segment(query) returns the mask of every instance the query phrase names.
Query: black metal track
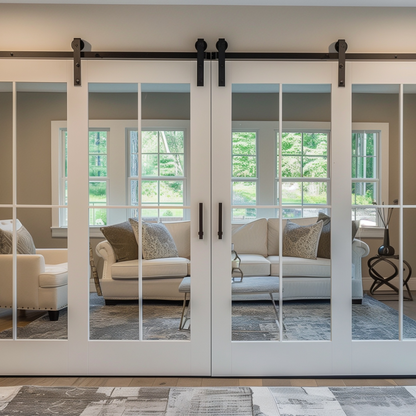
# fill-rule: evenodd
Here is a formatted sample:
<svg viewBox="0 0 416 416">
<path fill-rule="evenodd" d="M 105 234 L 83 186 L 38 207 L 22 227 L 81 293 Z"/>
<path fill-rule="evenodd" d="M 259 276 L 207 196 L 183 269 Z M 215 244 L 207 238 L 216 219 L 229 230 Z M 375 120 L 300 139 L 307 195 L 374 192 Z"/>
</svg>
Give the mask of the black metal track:
<svg viewBox="0 0 416 416">
<path fill-rule="evenodd" d="M 84 59 L 145 59 L 159 59 L 196 60 L 197 58 L 197 52 L 91 52 L 81 51 L 80 56 Z M 73 52 L 29 52 L 19 51 L 15 52 L 7 51 L 0 51 L 0 58 L 28 58 L 35 59 L 33 58 L 46 59 L 69 59 L 73 58 L 74 54 Z M 210 60 L 211 56 L 211 52 L 204 52 L 204 58 Z"/>
<path fill-rule="evenodd" d="M 280 53 L 254 52 L 225 52 L 225 60 L 311 60 L 319 61 L 332 60 L 338 60 L 338 53 L 290 53 L 284 52 Z M 89 52 L 81 51 L 81 58 L 86 59 L 162 59 L 197 60 L 197 52 Z M 370 61 L 375 60 L 379 61 L 400 60 L 416 60 L 416 53 L 346 53 L 345 60 L 355 60 Z M 35 52 L 19 51 L 15 52 L 9 51 L 0 51 L 0 58 L 19 58 L 42 59 L 72 59 L 74 55 L 72 51 L 64 52 Z M 204 52 L 204 58 L 208 60 L 218 60 L 218 52 Z"/>
<path fill-rule="evenodd" d="M 312 60 L 319 61 L 332 60 L 336 61 L 339 57 L 339 53 L 294 53 L 286 52 L 278 53 L 270 52 L 272 53 L 262 52 L 225 52 L 225 59 L 228 60 L 297 60 L 302 61 Z M 368 61 L 375 60 L 379 61 L 386 60 L 416 60 L 416 53 L 376 53 L 372 54 L 368 53 L 345 53 L 345 60 L 357 60 Z M 216 60 L 218 59 L 218 53 L 213 51 L 211 59 Z"/>
</svg>

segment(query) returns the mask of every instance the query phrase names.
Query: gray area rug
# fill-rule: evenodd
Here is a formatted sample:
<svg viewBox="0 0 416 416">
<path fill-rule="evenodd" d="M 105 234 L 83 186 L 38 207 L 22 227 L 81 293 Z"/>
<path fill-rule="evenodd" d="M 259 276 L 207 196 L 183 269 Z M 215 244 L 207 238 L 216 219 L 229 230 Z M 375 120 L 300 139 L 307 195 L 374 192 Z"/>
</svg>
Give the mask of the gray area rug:
<svg viewBox="0 0 416 416">
<path fill-rule="evenodd" d="M 91 293 L 90 302 L 90 339 L 133 340 L 139 338 L 138 303 L 134 302 L 121 303 L 116 305 L 106 306 L 102 297 Z M 283 333 L 284 340 L 331 340 L 330 301 L 286 301 L 283 306 L 283 318 L 285 326 Z M 398 339 L 398 312 L 369 296 L 365 296 L 362 305 L 352 305 L 353 315 L 353 340 L 391 340 Z M 233 340 L 279 340 L 279 333 L 274 317 L 271 301 L 253 301 L 251 302 L 233 302 L 232 332 Z M 147 340 L 188 340 L 191 332 L 178 330 L 182 307 L 181 302 L 145 301 L 143 305 L 143 338 Z M 18 328 L 18 338 L 31 339 L 67 339 L 67 311 L 63 310 L 58 321 L 50 322 L 47 314 L 22 328 Z M 404 316 L 404 338 L 416 338 L 416 321 Z M 11 338 L 11 330 L 0 332 L 0 338 Z"/>
<path fill-rule="evenodd" d="M 145 415 L 150 416 L 195 416 L 200 415 L 237 416 L 272 416 L 276 415 L 287 416 L 372 416 L 414 416 L 416 412 L 416 387 L 307 387 L 208 387 L 204 388 L 152 387 L 51 387 L 21 386 L 19 387 L 0 387 L 0 415 L 17 415 L 26 416 L 56 414 L 68 416 L 100 416 L 104 415 L 123 416 Z"/>
</svg>

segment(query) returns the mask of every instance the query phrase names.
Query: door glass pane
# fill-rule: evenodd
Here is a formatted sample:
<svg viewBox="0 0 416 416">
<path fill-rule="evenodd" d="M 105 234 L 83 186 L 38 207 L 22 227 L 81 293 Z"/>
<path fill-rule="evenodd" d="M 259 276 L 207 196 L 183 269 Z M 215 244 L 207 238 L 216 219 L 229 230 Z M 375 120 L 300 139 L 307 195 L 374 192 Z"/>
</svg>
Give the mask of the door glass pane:
<svg viewBox="0 0 416 416">
<path fill-rule="evenodd" d="M 414 208 L 416 204 L 416 194 L 414 184 L 412 180 L 416 173 L 415 169 L 414 156 L 416 153 L 414 136 L 413 132 L 415 127 L 414 113 L 416 108 L 416 85 L 404 85 L 403 88 L 403 189 L 403 202 L 404 206 L 403 215 L 403 292 L 404 299 L 403 306 L 403 338 L 416 338 L 416 316 L 414 304 L 415 300 L 408 300 L 415 298 L 413 278 L 415 272 L 416 264 L 414 260 L 414 250 L 416 246 L 415 232 L 416 222 L 416 212 Z"/>
<path fill-rule="evenodd" d="M 0 127 L 1 125 L 0 134 L 0 176 L 2 179 L 0 182 L 0 204 L 12 204 L 12 163 L 13 159 L 12 150 L 12 112 L 13 106 L 12 87 L 12 83 L 0 83 Z"/>
<path fill-rule="evenodd" d="M 353 241 L 352 320 L 352 340 L 390 340 L 399 338 L 399 298 L 397 294 L 399 269 L 399 236 L 400 212 L 398 208 L 400 164 L 399 99 L 399 85 L 352 85 L 352 111 L 353 123 L 351 139 L 352 205 L 352 213 L 353 235 L 358 230 Z"/>
<path fill-rule="evenodd" d="M 12 293 L 13 277 L 13 261 L 12 257 L 13 251 L 13 247 L 10 247 L 6 250 L 2 246 L 2 255 L 0 255 L 0 266 L 1 274 L 0 272 L 1 286 L 2 290 L 0 292 L 0 339 L 9 339 L 13 337 L 13 333 L 12 329 L 13 325 L 13 297 Z M 13 228 L 12 224 L 13 212 L 11 208 L 2 207 L 0 210 L 0 233 L 8 233 L 12 232 Z M 5 254 L 7 250 L 9 254 Z"/>
<path fill-rule="evenodd" d="M 234 84 L 232 88 L 232 133 L 230 138 L 232 209 L 231 213 L 232 245 L 230 252 L 232 268 L 229 278 L 231 289 L 232 315 L 232 341 L 267 341 L 280 339 L 279 322 L 279 296 L 278 209 L 276 201 L 276 136 L 279 126 L 279 85 Z M 267 233 L 271 226 L 277 227 L 277 236 L 273 241 L 273 248 L 268 249 Z"/>
<path fill-rule="evenodd" d="M 17 210 L 17 265 L 16 272 L 17 280 L 18 338 L 27 339 L 67 339 L 68 275 L 66 229 L 60 230 L 60 216 L 67 217 L 67 211 L 58 207 L 67 203 L 65 178 L 66 170 L 63 157 L 66 147 L 62 132 L 56 123 L 66 124 L 67 112 L 67 96 L 65 83 L 16 83 L 17 110 L 16 117 L 16 156 L 17 164 L 16 168 L 17 202 L 20 206 Z"/>
<path fill-rule="evenodd" d="M 140 335 L 140 326 L 138 300 L 138 258 L 139 250 L 135 234 L 129 218 L 137 218 L 137 210 L 130 206 L 137 206 L 137 181 L 132 181 L 132 177 L 137 176 L 139 164 L 137 158 L 137 134 L 138 84 L 107 84 L 89 83 L 89 120 L 88 145 L 89 175 L 88 183 L 89 193 L 90 277 L 90 339 L 101 340 L 137 340 Z M 131 130 L 136 132 L 135 137 L 128 136 Z"/>
<path fill-rule="evenodd" d="M 13 203 L 13 170 L 12 163 L 13 159 L 12 122 L 13 99 L 12 92 L 12 83 L 0 83 L 0 176 L 3 180 L 0 180 L 0 232 L 5 231 L 13 217 L 12 209 L 1 205 Z M 11 338 L 13 334 L 11 330 L 12 326 L 12 296 L 11 292 L 12 282 L 12 260 L 10 254 L 9 257 L 1 256 L 0 274 L 2 289 L 0 292 L 0 323 L 1 327 L 0 338 Z"/>
<path fill-rule="evenodd" d="M 140 140 L 134 131 L 130 132 L 132 159 L 136 164 L 136 158 L 140 167 L 131 179 L 132 185 L 137 191 L 137 205 L 141 205 L 140 215 L 142 224 L 141 249 L 143 258 L 140 263 L 142 278 L 143 340 L 189 340 L 191 333 L 191 312 L 188 308 L 190 297 L 192 293 L 190 253 L 190 183 L 192 179 L 190 175 L 190 148 L 192 140 L 190 136 L 190 84 L 142 84 L 141 108 L 142 128 Z"/>
<path fill-rule="evenodd" d="M 282 250 L 281 250 L 283 285 L 283 340 L 331 340 L 331 278 L 331 233 L 330 156 L 331 134 L 331 85 L 293 85 L 285 84 L 283 88 L 283 120 L 281 142 L 277 134 L 277 175 L 280 180 L 276 187 L 281 186 L 280 199 L 282 210 Z"/>
</svg>

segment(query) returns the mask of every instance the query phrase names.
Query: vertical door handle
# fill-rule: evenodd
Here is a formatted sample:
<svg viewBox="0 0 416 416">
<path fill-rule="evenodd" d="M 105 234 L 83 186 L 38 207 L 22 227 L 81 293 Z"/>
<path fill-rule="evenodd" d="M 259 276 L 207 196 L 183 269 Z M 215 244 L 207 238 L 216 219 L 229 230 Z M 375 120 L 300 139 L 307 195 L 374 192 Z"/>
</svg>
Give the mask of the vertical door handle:
<svg viewBox="0 0 416 416">
<path fill-rule="evenodd" d="M 203 239 L 204 232 L 203 231 L 203 203 L 199 203 L 199 224 L 198 233 L 199 239 Z"/>
<path fill-rule="evenodd" d="M 219 220 L 218 227 L 218 238 L 221 239 L 222 239 L 223 233 L 223 226 L 222 209 L 222 203 L 219 203 L 219 207 L 218 220 Z"/>
</svg>

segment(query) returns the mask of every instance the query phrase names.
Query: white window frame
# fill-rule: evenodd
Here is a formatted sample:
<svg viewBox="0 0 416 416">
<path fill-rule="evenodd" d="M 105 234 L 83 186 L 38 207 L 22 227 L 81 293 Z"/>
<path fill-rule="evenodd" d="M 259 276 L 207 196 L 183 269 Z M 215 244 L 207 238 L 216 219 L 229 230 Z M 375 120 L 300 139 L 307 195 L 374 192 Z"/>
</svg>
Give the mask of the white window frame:
<svg viewBox="0 0 416 416">
<path fill-rule="evenodd" d="M 256 202 L 253 207 L 256 211 L 256 217 L 249 217 L 242 219 L 234 218 L 234 214 L 232 214 L 232 222 L 245 222 L 250 221 L 257 218 L 257 210 L 254 206 L 258 204 L 259 182 L 259 129 L 257 128 L 246 129 L 242 128 L 233 128 L 231 133 L 246 132 L 255 133 L 256 137 L 256 152 L 255 156 L 256 164 L 256 177 L 233 177 L 233 162 L 234 154 L 232 149 L 231 152 L 231 168 L 232 170 L 231 175 L 232 189 L 231 191 L 233 196 L 233 184 L 236 182 L 251 182 L 255 183 L 256 187 Z M 233 210 L 238 209 L 236 205 L 233 204 L 234 206 Z M 231 140 L 231 146 L 233 146 L 233 140 Z"/>
<path fill-rule="evenodd" d="M 257 205 L 276 205 L 277 195 L 277 161 L 274 156 L 272 161 L 269 157 L 277 154 L 276 134 L 278 133 L 279 121 L 234 121 L 232 124 L 232 131 L 255 131 L 257 140 L 257 201 Z M 389 123 L 375 122 L 354 122 L 352 125 L 352 131 L 369 131 L 379 133 L 379 153 L 377 162 L 380 175 L 379 181 L 380 185 L 379 193 L 381 196 L 381 201 L 389 201 Z M 321 179 L 326 179 L 330 186 L 331 180 L 331 175 L 330 171 L 331 167 L 331 122 L 307 122 L 300 121 L 296 122 L 283 122 L 283 132 L 291 131 L 302 132 L 329 132 L 328 153 L 328 178 L 308 178 L 308 180 L 321 182 Z M 384 228 L 372 226 L 371 227 L 361 226 L 357 234 L 358 237 L 369 238 L 379 238 L 383 236 Z M 261 208 L 261 215 L 265 217 L 271 217 L 275 215 L 274 210 L 266 208 Z M 328 187 L 328 205 L 331 205 L 331 186 Z M 273 197 L 273 202 L 270 198 L 270 190 L 272 186 L 274 190 Z M 259 166 L 259 160 L 267 160 L 267 164 L 261 163 Z M 248 221 L 233 220 L 233 222 L 246 222 Z M 309 207 L 313 210 L 313 205 Z M 319 208 L 319 204 L 315 207 Z"/>
<path fill-rule="evenodd" d="M 142 120 L 142 131 L 163 131 L 176 130 L 184 132 L 184 175 L 180 177 L 167 176 L 167 180 L 172 180 L 177 179 L 183 181 L 183 205 L 187 207 L 190 203 L 190 183 L 189 178 L 190 156 L 190 142 L 189 137 L 190 125 L 189 121 L 183 120 Z M 128 205 L 132 205 L 130 192 L 128 191 L 130 188 L 130 182 L 133 180 L 138 180 L 138 177 L 134 177 L 130 176 L 131 171 L 130 166 L 131 156 L 130 151 L 129 132 L 132 131 L 137 130 L 137 124 L 135 128 L 126 129 L 126 146 L 127 156 L 126 154 L 127 171 L 126 175 L 127 181 Z M 140 178 L 143 180 L 151 180 L 160 181 L 164 178 L 158 175 L 157 177 L 150 177 Z M 183 220 L 188 220 L 190 216 L 189 210 L 183 209 Z M 141 164 L 139 160 L 139 169 Z M 157 218 L 160 220 L 161 216 Z"/>
<path fill-rule="evenodd" d="M 384 201 L 385 204 L 389 204 L 393 201 L 389 201 L 389 123 L 382 123 L 358 122 L 356 123 L 352 123 L 352 132 L 373 132 L 378 134 L 378 151 L 376 156 L 379 179 L 378 186 L 378 193 L 381 197 L 381 201 L 376 201 L 380 204 Z M 379 238 L 383 237 L 384 229 L 380 224 L 377 226 L 369 226 L 361 225 L 357 235 L 358 237 L 369 238 Z M 360 207 L 360 205 L 352 205 L 352 208 Z"/>
<path fill-rule="evenodd" d="M 128 131 L 139 128 L 137 120 L 89 120 L 89 130 L 108 130 L 107 157 L 107 197 L 108 205 L 127 205 L 131 204 L 129 193 L 129 160 Z M 51 163 L 52 205 L 63 205 L 63 175 L 64 151 L 62 137 L 62 132 L 67 129 L 67 121 L 51 121 Z M 190 124 L 188 120 L 141 120 L 142 129 L 169 130 L 185 130 L 185 172 L 189 172 L 189 134 Z M 66 208 L 52 208 L 52 237 L 67 237 L 67 226 L 63 226 L 60 222 L 60 212 Z M 109 224 L 126 221 L 126 216 L 119 210 L 109 208 L 107 218 Z M 184 178 L 184 205 L 188 205 L 189 193 L 189 180 Z M 90 237 L 103 237 L 99 226 L 90 226 Z"/>
<path fill-rule="evenodd" d="M 320 204 L 300 205 L 296 206 L 303 210 L 304 209 L 325 209 L 326 205 L 331 205 L 331 122 L 305 122 L 283 122 L 283 126 L 282 133 L 290 132 L 299 133 L 326 133 L 328 138 L 327 147 L 327 177 L 312 178 L 308 177 L 290 178 L 282 178 L 282 182 L 315 182 L 319 183 L 323 182 L 327 183 L 327 204 Z M 277 175 L 277 158 L 276 156 L 275 169 L 275 178 L 276 200 L 277 198 L 277 189 L 279 182 L 279 178 Z M 275 155 L 277 155 L 277 140 L 276 143 L 276 148 Z M 285 205 L 282 203 L 282 209 L 285 209 Z M 279 132 L 277 129 L 275 136 L 276 137 Z"/>
</svg>

